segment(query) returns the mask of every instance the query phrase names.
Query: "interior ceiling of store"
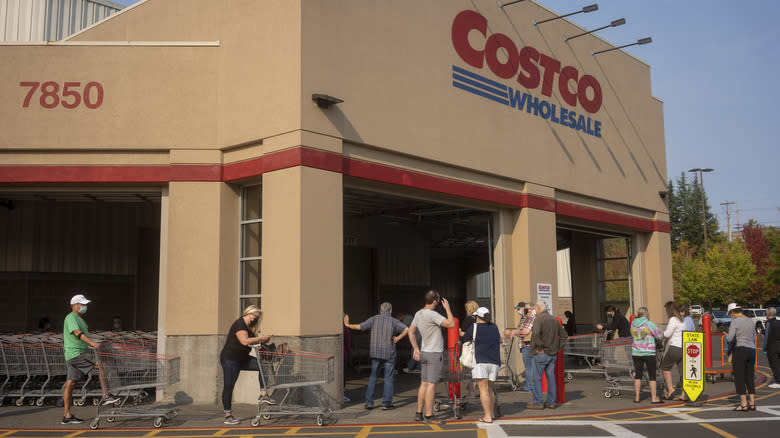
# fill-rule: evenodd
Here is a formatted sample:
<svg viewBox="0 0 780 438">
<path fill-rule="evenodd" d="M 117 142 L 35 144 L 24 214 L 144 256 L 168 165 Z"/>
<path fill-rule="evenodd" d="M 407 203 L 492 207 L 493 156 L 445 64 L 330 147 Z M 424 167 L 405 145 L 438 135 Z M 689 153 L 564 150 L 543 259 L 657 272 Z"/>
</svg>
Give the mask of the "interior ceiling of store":
<svg viewBox="0 0 780 438">
<path fill-rule="evenodd" d="M 347 188 L 344 192 L 344 216 L 359 218 L 381 218 L 385 220 L 384 224 L 390 226 L 397 226 L 403 224 L 410 224 L 448 230 L 442 237 L 433 242 L 434 247 L 445 248 L 479 248 L 487 245 L 488 222 L 491 214 L 486 211 L 437 203 L 418 199 L 399 197 L 383 193 Z"/>
<path fill-rule="evenodd" d="M 88 193 L 78 192 L 42 192 L 0 192 L 0 202 L 4 203 L 16 201 L 41 201 L 64 202 L 119 202 L 123 203 L 130 202 L 159 202 L 161 196 L 159 191 L 154 191 L 144 192 L 140 191 L 130 192 L 92 192 Z"/>
</svg>

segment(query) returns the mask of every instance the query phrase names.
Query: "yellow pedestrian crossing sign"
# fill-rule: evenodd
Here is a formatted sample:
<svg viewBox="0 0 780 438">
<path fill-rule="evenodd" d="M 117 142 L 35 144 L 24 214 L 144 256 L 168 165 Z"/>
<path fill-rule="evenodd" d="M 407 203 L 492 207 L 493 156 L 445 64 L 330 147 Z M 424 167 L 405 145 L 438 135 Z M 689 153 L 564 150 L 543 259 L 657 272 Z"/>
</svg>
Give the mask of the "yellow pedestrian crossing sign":
<svg viewBox="0 0 780 438">
<path fill-rule="evenodd" d="M 700 332 L 687 331 L 683 331 L 683 388 L 689 399 L 694 403 L 703 391 L 704 381 L 703 356 L 704 356 L 703 341 L 704 334 Z"/>
</svg>

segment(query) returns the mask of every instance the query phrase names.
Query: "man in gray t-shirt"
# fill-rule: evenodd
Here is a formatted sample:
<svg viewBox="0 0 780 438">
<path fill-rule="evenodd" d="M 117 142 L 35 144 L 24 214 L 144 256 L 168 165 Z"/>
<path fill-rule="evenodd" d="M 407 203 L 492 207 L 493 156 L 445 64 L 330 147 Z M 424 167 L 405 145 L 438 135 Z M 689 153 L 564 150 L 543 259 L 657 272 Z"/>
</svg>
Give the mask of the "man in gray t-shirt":
<svg viewBox="0 0 780 438">
<path fill-rule="evenodd" d="M 442 373 L 444 343 L 441 328 L 450 328 L 455 327 L 454 319 L 448 301 L 440 296 L 436 291 L 430 290 L 425 295 L 425 306 L 415 314 L 414 320 L 409 328 L 410 341 L 414 351 L 414 359 L 419 360 L 422 366 L 420 387 L 418 391 L 418 403 L 415 421 L 429 421 L 433 416 L 433 406 L 435 394 L 435 386 L 438 382 Z M 435 310 L 440 302 L 447 315 L 446 319 Z M 421 340 L 421 348 L 419 347 L 416 338 L 412 335 L 419 330 Z M 423 409 L 425 409 L 425 415 L 423 418 Z"/>
</svg>

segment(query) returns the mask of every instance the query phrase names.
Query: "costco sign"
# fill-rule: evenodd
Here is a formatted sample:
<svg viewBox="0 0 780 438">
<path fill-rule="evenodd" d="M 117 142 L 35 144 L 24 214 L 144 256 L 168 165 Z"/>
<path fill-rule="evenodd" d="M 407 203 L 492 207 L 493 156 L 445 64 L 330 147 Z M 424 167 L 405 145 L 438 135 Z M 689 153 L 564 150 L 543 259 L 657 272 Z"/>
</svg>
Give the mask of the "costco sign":
<svg viewBox="0 0 780 438">
<path fill-rule="evenodd" d="M 453 47 L 463 62 L 474 68 L 483 70 L 486 65 L 492 75 L 501 80 L 513 80 L 512 86 L 453 65 L 453 86 L 520 110 L 525 109 L 528 113 L 594 136 L 601 137 L 601 122 L 590 117 L 601 109 L 603 95 L 601 85 L 592 75 L 580 74 L 577 68 L 569 65 L 563 66 L 560 61 L 545 54 L 530 46 L 519 47 L 506 35 L 499 33 L 487 34 L 488 20 L 476 11 L 466 10 L 457 14 L 453 22 L 451 35 Z M 578 110 L 561 107 L 548 101 L 514 89 L 515 83 L 528 90 L 539 90 L 543 96 L 552 97 L 553 90 L 557 90 L 557 94 L 564 103 L 572 108 L 581 107 L 587 114 L 578 114 Z M 484 48 L 475 48 L 468 39 L 473 30 L 484 38 Z"/>
</svg>

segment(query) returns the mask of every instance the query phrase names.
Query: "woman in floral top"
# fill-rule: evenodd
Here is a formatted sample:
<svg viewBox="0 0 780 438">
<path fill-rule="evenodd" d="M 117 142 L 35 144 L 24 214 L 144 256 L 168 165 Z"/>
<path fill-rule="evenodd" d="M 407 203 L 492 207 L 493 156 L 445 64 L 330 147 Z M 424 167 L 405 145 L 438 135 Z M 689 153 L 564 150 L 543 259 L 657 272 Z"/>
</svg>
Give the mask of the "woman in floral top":
<svg viewBox="0 0 780 438">
<path fill-rule="evenodd" d="M 630 331 L 633 339 L 632 346 L 632 356 L 635 372 L 634 379 L 634 389 L 635 393 L 634 402 L 639 404 L 641 391 L 641 382 L 643 374 L 643 368 L 647 367 L 648 378 L 652 404 L 658 404 L 662 403 L 657 394 L 656 367 L 656 339 L 663 339 L 663 332 L 653 323 L 649 319 L 649 313 L 647 307 L 640 307 L 637 312 L 637 316 L 632 322 Z"/>
</svg>

